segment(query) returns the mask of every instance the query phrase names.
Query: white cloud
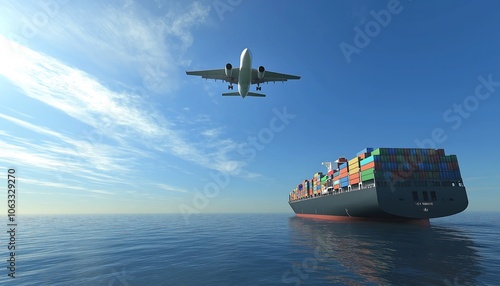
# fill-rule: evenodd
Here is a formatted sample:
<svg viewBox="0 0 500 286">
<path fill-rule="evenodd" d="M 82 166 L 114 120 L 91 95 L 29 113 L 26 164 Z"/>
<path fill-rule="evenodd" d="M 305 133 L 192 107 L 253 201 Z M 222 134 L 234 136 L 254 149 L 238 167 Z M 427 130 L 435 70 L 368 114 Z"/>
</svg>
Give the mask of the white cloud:
<svg viewBox="0 0 500 286">
<path fill-rule="evenodd" d="M 207 137 L 212 138 L 218 137 L 221 133 L 221 130 L 218 128 L 212 128 L 214 129 L 209 129 L 202 132 L 201 134 Z"/>
<path fill-rule="evenodd" d="M 113 192 L 97 189 L 90 188 L 87 186 L 84 187 L 82 186 L 71 185 L 57 182 L 51 182 L 40 180 L 31 179 L 27 178 L 23 178 L 21 183 L 29 185 L 27 187 L 30 185 L 38 187 L 50 187 L 50 188 L 58 190 L 58 191 L 63 190 L 73 190 L 80 191 L 77 193 L 81 194 L 81 192 L 86 192 L 102 194 L 109 195 L 114 195 L 115 193 Z"/>
<path fill-rule="evenodd" d="M 29 4 L 17 2 L 4 3 L 0 8 L 3 16 L 0 20 L 0 26 L 8 26 L 9 33 L 0 28 L 0 34 L 8 34 L 10 39 L 14 39 L 24 45 L 28 43 L 41 43 L 45 47 L 49 46 L 52 55 L 57 54 L 76 67 L 91 73 L 103 75 L 121 81 L 137 81 L 149 91 L 163 94 L 176 91 L 180 81 L 179 66 L 191 62 L 183 55 L 193 42 L 192 29 L 205 22 L 209 17 L 210 6 L 199 2 L 187 3 L 183 1 L 176 4 L 171 1 L 164 4 L 169 4 L 168 13 L 163 15 L 145 5 L 140 1 L 128 0 L 122 3 L 87 1 L 65 4 L 57 3 L 49 9 L 44 8 L 43 2 Z"/>
<path fill-rule="evenodd" d="M 188 193 L 189 191 L 183 188 L 170 185 L 161 183 L 163 184 L 156 184 L 155 186 L 167 191 L 171 191 L 184 193 Z"/>
<path fill-rule="evenodd" d="M 148 156 L 145 152 L 127 146 L 131 143 L 137 142 L 154 150 L 165 152 L 208 168 L 222 171 L 231 172 L 240 167 L 242 163 L 228 158 L 230 152 L 236 151 L 237 143 L 229 139 L 220 139 L 216 129 L 205 131 L 204 135 L 210 137 L 209 142 L 191 140 L 189 132 L 177 128 L 165 117 L 145 103 L 143 99 L 133 94 L 115 92 L 102 85 L 97 79 L 82 71 L 67 65 L 56 59 L 19 45 L 17 52 L 0 55 L 0 60 L 11 59 L 9 66 L 0 65 L 0 73 L 25 92 L 27 96 L 45 103 L 88 125 L 100 135 L 116 140 L 123 149 L 94 142 L 89 142 L 74 140 L 51 130 L 4 115 L 2 118 L 41 134 L 54 137 L 71 146 L 75 151 L 69 154 L 91 162 L 96 168 L 124 170 L 126 164 L 119 157 L 131 150 L 139 155 Z M 67 152 L 56 144 L 52 144 L 48 149 L 60 154 Z M 209 124 L 210 120 L 206 117 L 195 118 L 198 124 L 202 122 Z M 8 45 L 9 41 L 0 36 L 0 45 Z M 62 164 L 52 159 L 53 164 Z M 35 159 L 34 154 L 29 154 Z"/>
<path fill-rule="evenodd" d="M 221 128 L 213 127 L 208 115 L 197 115 L 183 120 L 169 119 L 167 114 L 148 103 L 147 95 L 113 90 L 108 85 L 128 86 L 131 79 L 156 92 L 175 91 L 180 79 L 179 66 L 189 61 L 182 57 L 187 48 L 193 44 L 192 29 L 206 21 L 210 7 L 197 2 L 172 8 L 167 15 L 154 15 L 143 8 L 139 2 L 126 1 L 122 7 L 116 7 L 106 3 L 97 2 L 79 3 L 77 7 L 61 6 L 57 14 L 27 42 L 44 41 L 53 47 L 48 53 L 57 54 L 59 59 L 12 42 L 0 36 L 0 63 L 0 73 L 23 91 L 25 95 L 48 105 L 89 126 L 86 138 L 81 139 L 82 132 L 64 135 L 57 130 L 0 113 L 0 118 L 37 134 L 46 139 L 35 142 L 30 138 L 22 137 L 3 131 L 5 141 L 0 140 L 0 161 L 13 162 L 53 172 L 63 172 L 77 176 L 98 185 L 127 184 L 128 176 L 143 158 L 151 159 L 157 151 L 172 155 L 210 169 L 232 173 L 239 172 L 245 163 L 232 157 L 237 145 L 232 139 L 222 138 Z M 9 3 L 18 9 L 11 9 L 11 19 L 19 19 L 26 15 L 32 15 L 36 10 L 25 10 L 21 4 Z M 201 131 L 194 134 L 190 127 L 195 125 Z M 180 190 L 164 184 L 163 189 Z M 165 166 L 173 166 L 171 162 L 163 161 Z M 183 112 L 190 111 L 190 107 L 184 107 Z M 29 115 L 18 113 L 31 119 Z"/>
</svg>

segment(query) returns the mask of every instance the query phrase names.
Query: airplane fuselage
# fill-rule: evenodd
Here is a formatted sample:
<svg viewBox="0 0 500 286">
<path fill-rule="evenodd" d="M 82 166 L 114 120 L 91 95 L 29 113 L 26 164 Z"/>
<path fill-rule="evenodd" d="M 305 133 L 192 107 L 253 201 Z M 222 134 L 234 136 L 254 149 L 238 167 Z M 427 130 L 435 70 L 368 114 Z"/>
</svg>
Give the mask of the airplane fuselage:
<svg viewBox="0 0 500 286">
<path fill-rule="evenodd" d="M 252 55 L 249 49 L 245 48 L 242 52 L 240 58 L 240 66 L 238 82 L 238 91 L 243 98 L 247 95 L 250 89 L 252 73 Z"/>
<path fill-rule="evenodd" d="M 240 59 L 240 66 L 233 69 L 233 66 L 228 62 L 223 69 L 218 69 L 194 71 L 186 71 L 187 75 L 201 76 L 202 78 L 207 79 L 221 80 L 229 83 L 228 88 L 229 90 L 233 90 L 233 84 L 238 84 L 238 91 L 222 93 L 222 96 L 241 96 L 242 98 L 249 97 L 266 97 L 265 94 L 250 91 L 251 84 L 256 84 L 256 92 L 261 90 L 260 84 L 271 82 L 283 82 L 288 80 L 292 80 L 300 79 L 300 76 L 286 74 L 268 71 L 262 66 L 260 66 L 256 69 L 252 69 L 252 53 L 247 47 L 241 52 Z"/>
</svg>

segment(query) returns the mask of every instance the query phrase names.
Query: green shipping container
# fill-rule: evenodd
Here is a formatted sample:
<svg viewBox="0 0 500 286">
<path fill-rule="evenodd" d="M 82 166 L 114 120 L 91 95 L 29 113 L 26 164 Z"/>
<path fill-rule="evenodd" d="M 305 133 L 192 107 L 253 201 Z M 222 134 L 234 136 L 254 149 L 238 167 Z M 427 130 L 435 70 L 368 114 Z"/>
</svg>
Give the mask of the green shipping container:
<svg viewBox="0 0 500 286">
<path fill-rule="evenodd" d="M 370 173 L 372 174 L 362 174 L 361 177 L 361 181 L 365 181 L 369 180 L 374 179 L 375 175 L 374 177 L 374 173 Z"/>
<path fill-rule="evenodd" d="M 366 175 L 373 175 L 374 173 L 374 169 L 372 168 L 373 169 L 369 169 L 361 172 L 361 176 Z"/>
</svg>

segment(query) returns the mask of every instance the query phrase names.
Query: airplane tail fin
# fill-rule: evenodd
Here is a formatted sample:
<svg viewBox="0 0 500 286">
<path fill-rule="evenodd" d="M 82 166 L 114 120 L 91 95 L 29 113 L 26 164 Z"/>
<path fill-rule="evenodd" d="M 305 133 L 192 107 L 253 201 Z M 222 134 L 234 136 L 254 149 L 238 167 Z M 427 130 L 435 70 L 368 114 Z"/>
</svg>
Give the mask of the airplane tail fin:
<svg viewBox="0 0 500 286">
<path fill-rule="evenodd" d="M 256 93 L 252 92 L 248 92 L 247 96 L 260 97 L 266 97 L 266 95 L 264 94 Z"/>
<path fill-rule="evenodd" d="M 230 92 L 228 93 L 222 93 L 222 96 L 240 96 L 239 92 Z"/>
</svg>

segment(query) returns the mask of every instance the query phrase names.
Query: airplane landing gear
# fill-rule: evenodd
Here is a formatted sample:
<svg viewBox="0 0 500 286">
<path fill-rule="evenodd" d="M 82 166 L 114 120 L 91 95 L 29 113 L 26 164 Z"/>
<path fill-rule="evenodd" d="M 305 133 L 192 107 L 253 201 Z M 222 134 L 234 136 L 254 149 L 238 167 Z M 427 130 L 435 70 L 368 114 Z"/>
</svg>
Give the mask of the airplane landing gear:
<svg viewBox="0 0 500 286">
<path fill-rule="evenodd" d="M 261 90 L 261 87 L 258 85 L 257 84 L 256 90 L 259 91 Z"/>
<path fill-rule="evenodd" d="M 231 84 L 229 85 L 228 86 L 228 90 L 233 90 L 233 85 Z"/>
</svg>

